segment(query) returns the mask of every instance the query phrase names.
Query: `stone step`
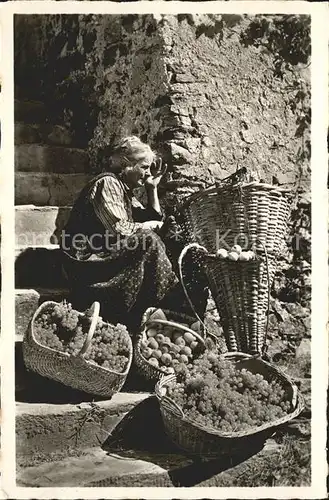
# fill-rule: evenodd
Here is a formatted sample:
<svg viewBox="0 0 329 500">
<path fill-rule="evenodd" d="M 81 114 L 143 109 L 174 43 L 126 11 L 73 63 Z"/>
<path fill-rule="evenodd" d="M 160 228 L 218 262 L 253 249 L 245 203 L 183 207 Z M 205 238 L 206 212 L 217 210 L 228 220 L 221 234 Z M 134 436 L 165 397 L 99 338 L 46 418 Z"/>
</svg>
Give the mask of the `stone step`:
<svg viewBox="0 0 329 500">
<path fill-rule="evenodd" d="M 47 111 L 44 103 L 40 101 L 34 100 L 15 99 L 14 104 L 14 112 L 15 122 L 36 123 L 47 123 Z"/>
<path fill-rule="evenodd" d="M 153 437 L 154 441 L 152 451 L 148 451 L 148 445 L 139 449 L 116 451 L 102 447 L 84 450 L 84 454 L 62 457 L 58 454 L 53 454 L 48 457 L 47 463 L 31 464 L 27 467 L 19 466 L 17 473 L 17 484 L 21 486 L 42 487 L 61 487 L 65 486 L 82 487 L 188 487 L 198 486 L 211 487 L 240 486 L 242 477 L 245 487 L 247 478 L 251 476 L 249 486 L 253 486 L 256 470 L 262 470 L 266 471 L 271 460 L 276 459 L 277 464 L 284 447 L 273 440 L 268 440 L 262 447 L 253 445 L 247 450 L 241 450 L 236 456 L 231 453 L 214 460 L 201 460 L 187 455 L 174 448 L 167 438 L 167 448 L 163 447 L 162 434 L 154 434 L 151 427 L 149 432 Z M 116 434 L 117 428 L 121 427 L 124 417 L 111 434 Z M 147 429 L 144 429 L 144 436 L 139 436 L 147 441 Z M 137 408 L 145 403 L 143 401 Z"/>
<path fill-rule="evenodd" d="M 156 483 L 157 477 L 167 473 L 164 469 L 151 462 L 141 460 L 125 459 L 119 456 L 109 455 L 100 448 L 90 450 L 83 455 L 78 457 L 69 457 L 62 460 L 54 460 L 50 462 L 30 467 L 18 469 L 17 473 L 16 480 L 18 486 L 32 487 L 87 487 L 95 484 L 110 483 L 119 479 L 122 485 L 126 485 L 126 481 L 130 486 L 133 478 L 137 487 L 146 477 Z"/>
<path fill-rule="evenodd" d="M 128 412 L 149 397 L 149 393 L 128 393 L 122 392 L 114 394 L 110 400 L 96 401 L 80 399 L 79 403 L 76 397 L 77 391 L 72 391 L 73 398 L 78 402 L 62 404 L 16 402 L 16 448 L 17 460 L 22 464 L 28 464 L 31 459 L 40 462 L 53 452 L 64 454 L 69 454 L 72 450 L 76 451 L 98 446 L 106 440 L 116 426 Z"/>
<path fill-rule="evenodd" d="M 48 300 L 52 300 L 56 302 L 59 302 L 69 296 L 69 290 L 64 288 L 60 289 L 39 289 L 15 289 L 15 342 L 22 341 L 31 319 L 35 311 L 41 303 Z"/>
<path fill-rule="evenodd" d="M 18 122 L 15 125 L 15 145 L 30 144 L 45 144 L 59 146 L 71 146 L 73 143 L 73 138 L 68 129 L 60 125 L 42 124 Z"/>
<path fill-rule="evenodd" d="M 15 175 L 15 205 L 31 204 L 39 206 L 72 206 L 78 194 L 85 185 L 92 177 L 82 173 L 76 174 L 62 174 L 40 173 L 29 173 L 17 172 Z"/>
<path fill-rule="evenodd" d="M 52 146 L 36 144 L 22 144 L 15 147 L 15 168 L 16 172 L 39 172 L 44 173 L 73 174 L 84 173 L 88 172 L 89 162 L 89 158 L 88 154 L 85 150 L 60 146 Z"/>
<path fill-rule="evenodd" d="M 20 205 L 15 207 L 15 231 L 16 245 L 29 247 L 40 246 L 44 246 L 50 244 L 57 244 L 62 230 L 67 221 L 72 207 L 63 207 L 49 206 L 43 207 L 32 205 Z"/>
<path fill-rule="evenodd" d="M 58 245 L 51 244 L 49 245 L 30 247 L 23 246 L 15 248 L 15 287 L 19 289 L 26 288 L 67 288 L 67 282 L 65 274 L 62 267 L 62 255 Z"/>
</svg>

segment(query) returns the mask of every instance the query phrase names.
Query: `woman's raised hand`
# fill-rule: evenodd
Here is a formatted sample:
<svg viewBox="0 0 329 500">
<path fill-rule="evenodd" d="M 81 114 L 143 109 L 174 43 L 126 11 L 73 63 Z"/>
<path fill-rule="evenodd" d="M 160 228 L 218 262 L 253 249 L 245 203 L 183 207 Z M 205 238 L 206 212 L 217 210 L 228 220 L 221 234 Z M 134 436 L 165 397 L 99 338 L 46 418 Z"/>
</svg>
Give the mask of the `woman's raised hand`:
<svg viewBox="0 0 329 500">
<path fill-rule="evenodd" d="M 166 173 L 167 169 L 167 165 L 163 163 L 161 158 L 158 158 L 151 168 L 151 175 L 146 179 L 145 183 L 145 187 L 148 188 L 157 188 L 164 174 Z"/>
</svg>

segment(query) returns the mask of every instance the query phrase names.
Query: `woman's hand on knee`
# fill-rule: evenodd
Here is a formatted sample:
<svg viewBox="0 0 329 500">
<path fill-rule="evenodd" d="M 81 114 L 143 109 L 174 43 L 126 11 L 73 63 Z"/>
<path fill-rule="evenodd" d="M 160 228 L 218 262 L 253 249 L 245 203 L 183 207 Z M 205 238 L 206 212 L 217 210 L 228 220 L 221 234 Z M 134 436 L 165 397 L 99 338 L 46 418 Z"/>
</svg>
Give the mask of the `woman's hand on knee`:
<svg viewBox="0 0 329 500">
<path fill-rule="evenodd" d="M 147 229 L 156 231 L 161 229 L 163 222 L 162 221 L 150 220 L 152 221 L 147 221 L 143 223 L 143 229 Z"/>
</svg>

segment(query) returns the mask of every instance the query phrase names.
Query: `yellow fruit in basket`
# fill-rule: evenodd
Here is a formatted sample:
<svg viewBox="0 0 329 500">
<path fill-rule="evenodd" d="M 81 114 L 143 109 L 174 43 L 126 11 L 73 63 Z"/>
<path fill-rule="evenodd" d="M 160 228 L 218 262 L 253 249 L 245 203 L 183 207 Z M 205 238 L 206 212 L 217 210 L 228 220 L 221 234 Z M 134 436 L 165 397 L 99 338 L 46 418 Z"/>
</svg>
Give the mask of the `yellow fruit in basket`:
<svg viewBox="0 0 329 500">
<path fill-rule="evenodd" d="M 191 343 L 190 346 L 191 350 L 193 351 L 198 347 L 198 343 L 199 342 L 195 341 Z"/>
<path fill-rule="evenodd" d="M 189 332 L 185 332 L 183 336 L 184 339 L 187 345 L 191 344 L 191 342 L 195 341 L 195 337 Z"/>
<path fill-rule="evenodd" d="M 159 333 L 155 336 L 155 340 L 159 343 L 158 344 L 164 343 L 163 342 L 165 338 L 163 334 Z"/>
<path fill-rule="evenodd" d="M 185 354 L 181 354 L 179 359 L 181 363 L 187 364 L 189 363 L 189 359 L 188 358 Z"/>
<path fill-rule="evenodd" d="M 161 358 L 161 362 L 166 366 L 170 366 L 171 362 L 172 362 L 172 358 L 169 353 L 164 353 Z"/>
<path fill-rule="evenodd" d="M 152 320 L 158 319 L 163 320 L 167 320 L 167 318 L 165 314 L 162 309 L 158 309 L 150 315 L 149 319 Z"/>
<path fill-rule="evenodd" d="M 152 357 L 157 358 L 155 359 L 160 359 L 163 353 L 162 354 L 161 350 L 153 350 L 152 353 Z"/>
<path fill-rule="evenodd" d="M 172 338 L 173 330 L 173 328 L 169 326 L 165 326 L 163 330 L 163 335 L 168 338 Z"/>
<path fill-rule="evenodd" d="M 182 331 L 178 330 L 174 330 L 172 334 L 172 340 L 175 342 L 177 338 L 183 337 L 182 336 Z"/>
<path fill-rule="evenodd" d="M 242 247 L 240 245 L 236 244 L 232 246 L 230 250 L 230 252 L 235 252 L 239 254 L 242 252 Z"/>
<path fill-rule="evenodd" d="M 239 258 L 239 254 L 237 252 L 231 251 L 228 254 L 228 259 L 233 261 L 237 261 Z"/>
<path fill-rule="evenodd" d="M 250 256 L 249 251 L 242 251 L 239 256 L 239 259 L 242 261 L 248 261 L 250 260 Z"/>
<path fill-rule="evenodd" d="M 154 337 L 158 334 L 158 330 L 155 328 L 150 328 L 146 331 L 147 337 L 152 338 L 150 337 Z"/>
<path fill-rule="evenodd" d="M 148 363 L 150 363 L 152 366 L 159 367 L 159 363 L 158 359 L 157 359 L 153 357 L 151 358 L 149 358 Z"/>
<path fill-rule="evenodd" d="M 157 341 L 156 341 L 154 337 L 151 337 L 148 341 L 148 347 L 150 347 L 152 349 L 158 349 L 159 346 Z"/>
<path fill-rule="evenodd" d="M 249 250 L 249 260 L 254 260 L 256 257 L 255 253 L 253 251 Z"/>
<path fill-rule="evenodd" d="M 195 321 L 197 322 L 192 323 L 190 327 L 190 329 L 198 333 L 200 333 L 201 329 L 201 325 L 200 321 Z"/>
<path fill-rule="evenodd" d="M 177 354 L 180 353 L 180 348 L 181 350 L 180 346 L 173 343 L 171 343 L 170 348 L 171 351 Z"/>
<path fill-rule="evenodd" d="M 148 344 L 146 340 L 142 340 L 140 346 L 141 346 L 141 350 L 146 349 L 144 348 L 148 348 Z"/>
<path fill-rule="evenodd" d="M 169 345 L 166 344 L 164 343 L 160 345 L 159 348 L 159 350 L 163 353 L 161 354 L 168 353 L 169 353 L 170 348 Z"/>
<path fill-rule="evenodd" d="M 226 259 L 228 255 L 228 251 L 226 249 L 222 248 L 217 250 L 216 254 L 219 258 Z"/>
<path fill-rule="evenodd" d="M 182 352 L 180 353 L 187 356 L 191 356 L 192 352 L 191 348 L 187 346 L 183 346 L 185 347 L 182 347 L 180 352 Z"/>
<path fill-rule="evenodd" d="M 143 349 L 142 353 L 145 358 L 148 359 L 152 356 L 153 350 L 148 347 L 144 349 Z"/>
<path fill-rule="evenodd" d="M 181 346 L 185 346 L 185 341 L 183 337 L 184 336 L 179 336 L 181 337 L 177 337 L 174 343 L 177 345 L 183 347 Z"/>
</svg>

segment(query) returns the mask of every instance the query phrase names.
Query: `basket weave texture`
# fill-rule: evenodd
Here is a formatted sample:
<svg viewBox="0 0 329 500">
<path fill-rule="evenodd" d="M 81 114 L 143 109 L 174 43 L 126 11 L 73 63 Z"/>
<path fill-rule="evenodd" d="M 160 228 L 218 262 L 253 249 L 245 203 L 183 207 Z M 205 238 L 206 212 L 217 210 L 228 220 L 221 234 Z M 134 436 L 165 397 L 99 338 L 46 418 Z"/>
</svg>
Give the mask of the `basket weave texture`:
<svg viewBox="0 0 329 500">
<path fill-rule="evenodd" d="M 30 323 L 29 328 L 23 340 L 23 350 L 24 362 L 27 368 L 47 378 L 54 380 L 72 388 L 92 394 L 106 397 L 110 397 L 115 393 L 120 391 L 127 377 L 131 365 L 133 353 L 132 342 L 127 332 L 127 343 L 129 347 L 129 358 L 125 371 L 120 373 L 107 369 L 89 362 L 83 358 L 83 354 L 89 347 L 94 331 L 88 333 L 85 344 L 80 353 L 76 356 L 61 352 L 42 345 L 37 341 L 34 335 L 34 323 L 37 317 L 42 314 L 51 311 L 57 303 L 52 301 L 46 301 L 36 310 Z M 83 317 L 83 312 L 78 314 Z"/>
<path fill-rule="evenodd" d="M 290 210 L 290 199 L 289 192 L 279 187 L 256 182 L 241 184 L 212 187 L 191 195 L 182 206 L 180 211 L 182 224 L 186 239 L 190 242 L 197 242 L 206 247 L 210 253 L 214 253 L 220 247 L 224 246 L 223 241 L 231 248 L 236 243 L 261 252 L 266 248 L 267 253 L 276 255 L 280 254 L 285 237 Z"/>
<path fill-rule="evenodd" d="M 262 183 L 253 182 L 234 185 L 230 184 L 209 188 L 194 194 L 181 207 L 181 220 L 187 241 L 201 245 L 206 252 L 198 256 L 203 264 L 211 292 L 221 318 L 227 346 L 230 351 L 252 353 L 263 353 L 266 342 L 266 314 L 269 303 L 269 296 L 277 266 L 277 257 L 280 253 L 285 239 L 290 210 L 290 195 L 288 191 L 278 187 Z M 258 258 L 254 261 L 232 261 L 216 257 L 216 251 L 223 247 L 229 248 L 236 244 L 254 250 Z"/>
<path fill-rule="evenodd" d="M 292 412 L 279 419 L 245 431 L 233 432 L 224 432 L 211 428 L 205 427 L 191 420 L 173 400 L 165 395 L 166 387 L 176 381 L 175 375 L 170 375 L 162 378 L 156 386 L 155 391 L 158 400 L 163 421 L 166 432 L 171 439 L 178 447 L 186 452 L 207 457 L 215 457 L 223 454 L 230 453 L 249 445 L 256 440 L 264 441 L 273 434 L 276 429 L 299 415 L 304 407 L 303 399 L 296 387 L 285 374 L 265 361 L 240 353 L 226 353 L 225 357 L 233 359 L 239 369 L 245 368 L 254 373 L 261 373 L 269 381 L 276 378 L 287 392 L 294 408 Z"/>
<path fill-rule="evenodd" d="M 266 315 L 268 307 L 268 295 L 271 288 L 276 270 L 276 257 L 270 257 L 266 260 L 262 258 L 250 261 L 238 261 L 222 260 L 214 256 L 206 255 L 204 259 L 205 271 L 208 279 L 211 292 L 221 317 L 221 321 L 228 350 L 249 353 L 262 353 L 266 342 Z"/>
<path fill-rule="evenodd" d="M 152 320 L 149 319 L 158 308 L 148 308 L 143 315 L 141 331 L 137 337 L 134 347 L 134 363 L 137 369 L 137 372 L 144 378 L 149 381 L 155 382 L 161 379 L 164 375 L 164 373 L 161 369 L 150 364 L 146 358 L 142 354 L 141 349 L 141 345 L 143 341 L 147 340 L 147 327 L 152 324 Z M 189 316 L 171 311 L 167 310 L 163 310 L 168 320 L 177 323 L 176 329 L 179 330 L 180 328 L 179 324 L 191 324 L 195 322 L 195 319 Z"/>
</svg>

